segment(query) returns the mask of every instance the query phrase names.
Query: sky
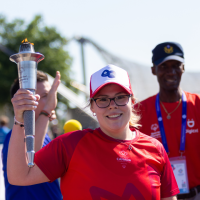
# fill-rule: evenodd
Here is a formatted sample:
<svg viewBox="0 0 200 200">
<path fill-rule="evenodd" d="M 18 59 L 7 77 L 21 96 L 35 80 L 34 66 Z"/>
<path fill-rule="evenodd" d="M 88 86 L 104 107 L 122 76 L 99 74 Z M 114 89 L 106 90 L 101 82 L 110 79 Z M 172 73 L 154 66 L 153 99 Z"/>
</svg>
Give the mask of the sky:
<svg viewBox="0 0 200 200">
<path fill-rule="evenodd" d="M 0 13 L 6 17 L 8 22 L 17 18 L 25 20 L 28 24 L 37 13 L 43 16 L 43 21 L 46 25 L 55 27 L 60 34 L 68 39 L 78 36 L 82 36 L 90 39 L 111 53 L 125 59 L 151 67 L 152 49 L 159 43 L 170 41 L 178 42 L 182 45 L 185 55 L 185 67 L 186 71 L 191 72 L 200 71 L 200 42 L 200 27 L 199 23 L 200 15 L 199 9 L 200 5 L 200 0 L 169 0 L 165 1 L 161 0 L 96 0 L 47 0 L 36 0 L 32 1 L 18 0 L 0 0 Z M 103 60 L 94 47 L 90 45 L 85 45 L 85 58 L 87 87 L 89 84 L 89 79 L 91 74 L 101 68 L 108 64 Z M 83 82 L 80 48 L 79 44 L 72 40 L 66 47 L 73 59 L 72 69 L 74 72 L 74 77 L 79 83 Z"/>
</svg>

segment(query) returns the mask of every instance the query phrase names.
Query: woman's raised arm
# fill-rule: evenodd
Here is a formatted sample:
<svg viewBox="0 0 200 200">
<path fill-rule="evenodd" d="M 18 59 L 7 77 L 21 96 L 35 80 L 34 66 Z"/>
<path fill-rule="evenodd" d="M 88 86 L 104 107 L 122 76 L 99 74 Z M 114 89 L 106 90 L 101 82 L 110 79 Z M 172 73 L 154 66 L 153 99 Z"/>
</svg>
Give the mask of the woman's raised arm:
<svg viewBox="0 0 200 200">
<path fill-rule="evenodd" d="M 29 168 L 27 165 L 25 142 L 24 137 L 25 139 L 25 134 L 24 127 L 22 127 L 18 124 L 14 124 L 13 127 L 9 145 L 7 163 L 7 174 L 9 183 L 15 185 L 30 185 L 39 183 L 49 181 L 48 179 L 43 173 L 37 166 L 32 167 L 34 168 Z M 33 94 L 29 91 L 24 89 L 19 89 L 11 100 L 13 105 L 16 120 L 20 122 L 23 122 L 23 112 L 26 110 L 32 110 L 36 109 L 37 103 L 38 99 L 39 101 L 39 96 L 35 96 L 34 98 Z"/>
</svg>

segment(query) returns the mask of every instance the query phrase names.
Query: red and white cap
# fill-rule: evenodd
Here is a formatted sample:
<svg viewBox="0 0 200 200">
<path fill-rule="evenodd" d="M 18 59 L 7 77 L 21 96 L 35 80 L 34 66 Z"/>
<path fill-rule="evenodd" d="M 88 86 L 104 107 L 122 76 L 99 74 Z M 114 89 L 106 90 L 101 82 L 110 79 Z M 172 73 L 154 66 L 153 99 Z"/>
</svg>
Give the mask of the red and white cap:
<svg viewBox="0 0 200 200">
<path fill-rule="evenodd" d="M 120 86 L 126 90 L 129 94 L 133 94 L 129 77 L 127 72 L 123 69 L 114 65 L 110 64 L 103 68 L 91 75 L 90 82 L 90 98 L 93 98 L 98 91 L 103 87 L 108 84 L 116 84 Z"/>
</svg>

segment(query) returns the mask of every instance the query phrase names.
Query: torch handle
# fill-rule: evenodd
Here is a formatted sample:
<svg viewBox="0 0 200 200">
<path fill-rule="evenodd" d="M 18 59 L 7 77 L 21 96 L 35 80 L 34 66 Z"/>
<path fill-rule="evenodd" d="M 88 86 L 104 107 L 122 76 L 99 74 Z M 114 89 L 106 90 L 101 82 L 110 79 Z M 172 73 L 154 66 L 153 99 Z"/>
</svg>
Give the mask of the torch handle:
<svg viewBox="0 0 200 200">
<path fill-rule="evenodd" d="M 29 110 L 25 111 L 24 112 L 24 116 L 23 114 L 24 120 L 25 136 L 26 147 L 27 151 L 26 153 L 27 155 L 28 165 L 29 167 L 33 167 L 34 165 L 34 158 L 35 150 L 34 152 L 35 142 L 35 111 Z"/>
</svg>

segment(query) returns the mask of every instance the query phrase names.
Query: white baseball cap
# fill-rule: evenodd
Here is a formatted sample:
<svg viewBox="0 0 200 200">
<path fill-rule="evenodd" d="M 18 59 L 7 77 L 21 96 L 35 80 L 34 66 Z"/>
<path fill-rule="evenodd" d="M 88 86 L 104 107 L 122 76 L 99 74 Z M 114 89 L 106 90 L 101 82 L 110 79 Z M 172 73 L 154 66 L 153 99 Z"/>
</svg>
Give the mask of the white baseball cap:
<svg viewBox="0 0 200 200">
<path fill-rule="evenodd" d="M 91 75 L 90 82 L 90 98 L 93 98 L 98 91 L 103 87 L 108 84 L 116 84 L 120 86 L 126 90 L 129 94 L 133 94 L 129 77 L 127 71 L 121 68 L 111 64 L 110 64 L 103 68 Z"/>
</svg>

